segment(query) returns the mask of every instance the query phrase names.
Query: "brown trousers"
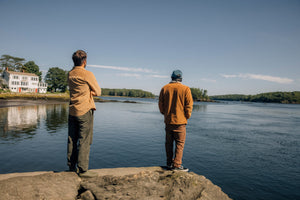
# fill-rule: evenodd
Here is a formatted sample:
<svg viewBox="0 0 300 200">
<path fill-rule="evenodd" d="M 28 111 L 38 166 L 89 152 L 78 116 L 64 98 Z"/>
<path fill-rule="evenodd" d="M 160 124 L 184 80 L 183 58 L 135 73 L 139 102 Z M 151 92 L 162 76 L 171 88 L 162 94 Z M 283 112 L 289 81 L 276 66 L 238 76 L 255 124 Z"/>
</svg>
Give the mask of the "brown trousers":
<svg viewBox="0 0 300 200">
<path fill-rule="evenodd" d="M 167 160 L 167 164 L 169 167 L 172 163 L 174 167 L 180 167 L 182 163 L 183 152 L 186 136 L 186 125 L 178 125 L 166 124 L 166 129 L 165 127 L 166 132 L 166 136 L 165 145 Z M 173 159 L 174 152 L 173 154 L 173 146 L 175 140 L 175 155 Z"/>
</svg>

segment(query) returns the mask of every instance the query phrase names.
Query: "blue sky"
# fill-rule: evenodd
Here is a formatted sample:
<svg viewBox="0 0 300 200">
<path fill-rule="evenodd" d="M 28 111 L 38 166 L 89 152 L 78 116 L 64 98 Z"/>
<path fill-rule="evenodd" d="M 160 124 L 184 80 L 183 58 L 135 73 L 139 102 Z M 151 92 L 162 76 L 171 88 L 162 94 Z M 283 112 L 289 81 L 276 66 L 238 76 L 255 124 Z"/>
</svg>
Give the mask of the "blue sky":
<svg viewBox="0 0 300 200">
<path fill-rule="evenodd" d="M 38 0 L 34 1 L 0 0 L 0 55 L 7 54 L 35 61 L 45 73 L 51 67 L 59 67 L 69 71 L 72 67 L 71 54 L 78 49 L 82 49 L 88 52 L 88 64 L 87 69 L 94 73 L 101 87 L 108 88 L 128 88 L 143 89 L 158 94 L 162 86 L 169 82 L 171 73 L 175 68 L 183 71 L 183 83 L 191 87 L 207 89 L 209 95 L 238 93 L 243 94 L 253 94 L 276 91 L 300 91 L 300 0 L 188 0 L 184 1 L 172 0 L 140 0 L 70 1 L 66 0 L 56 1 Z"/>
</svg>

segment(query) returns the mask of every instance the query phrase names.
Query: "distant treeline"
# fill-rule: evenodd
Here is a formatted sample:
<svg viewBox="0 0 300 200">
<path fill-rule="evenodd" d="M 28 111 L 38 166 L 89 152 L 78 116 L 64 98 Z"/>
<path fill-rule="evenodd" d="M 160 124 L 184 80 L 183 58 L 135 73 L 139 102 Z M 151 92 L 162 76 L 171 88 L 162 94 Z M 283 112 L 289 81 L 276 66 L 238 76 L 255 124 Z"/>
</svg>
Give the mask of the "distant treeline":
<svg viewBox="0 0 300 200">
<path fill-rule="evenodd" d="M 300 91 L 295 91 L 293 92 L 277 92 L 263 93 L 255 95 L 246 95 L 236 94 L 224 95 L 210 96 L 211 99 L 216 100 L 238 101 L 256 102 L 275 103 L 281 103 L 296 104 L 300 104 Z"/>
<path fill-rule="evenodd" d="M 113 96 L 117 96 L 132 97 L 149 98 L 153 98 L 156 96 L 150 92 L 141 90 L 139 89 L 116 89 L 102 88 L 102 95 Z"/>
</svg>

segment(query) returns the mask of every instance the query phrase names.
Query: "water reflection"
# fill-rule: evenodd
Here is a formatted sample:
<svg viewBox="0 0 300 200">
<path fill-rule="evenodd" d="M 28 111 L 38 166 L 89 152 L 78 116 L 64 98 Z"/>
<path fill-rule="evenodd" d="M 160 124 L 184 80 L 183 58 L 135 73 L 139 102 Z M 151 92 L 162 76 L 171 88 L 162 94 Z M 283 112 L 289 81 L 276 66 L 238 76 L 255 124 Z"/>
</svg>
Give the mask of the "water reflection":
<svg viewBox="0 0 300 200">
<path fill-rule="evenodd" d="M 55 133 L 56 130 L 67 124 L 68 120 L 68 104 L 58 104 L 54 105 L 50 106 L 52 107 L 47 108 L 46 123 L 47 130 L 51 133 Z"/>
<path fill-rule="evenodd" d="M 193 112 L 206 112 L 207 110 L 207 105 L 205 104 L 194 104 L 193 107 Z"/>
<path fill-rule="evenodd" d="M 40 105 L 30 106 L 12 107 L 0 108 L 0 140 L 10 141 L 16 139 L 25 139 L 32 138 L 36 133 L 36 131 L 40 126 L 43 121 L 45 121 L 48 130 L 56 130 L 56 128 L 60 127 L 67 122 L 68 118 L 68 104 L 57 104 L 55 105 Z"/>
</svg>

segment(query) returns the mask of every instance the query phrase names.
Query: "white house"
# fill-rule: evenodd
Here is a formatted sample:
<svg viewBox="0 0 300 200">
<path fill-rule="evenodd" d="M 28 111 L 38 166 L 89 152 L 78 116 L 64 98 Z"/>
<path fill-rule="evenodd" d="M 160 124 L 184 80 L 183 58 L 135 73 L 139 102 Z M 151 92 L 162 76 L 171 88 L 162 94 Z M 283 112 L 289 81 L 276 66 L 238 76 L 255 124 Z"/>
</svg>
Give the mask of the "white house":
<svg viewBox="0 0 300 200">
<path fill-rule="evenodd" d="M 19 72 L 9 71 L 7 69 L 3 72 L 2 77 L 5 80 L 7 84 L 9 89 L 13 92 L 23 92 L 42 93 L 46 93 L 47 89 L 47 84 L 43 82 L 39 82 L 39 78 L 36 74 L 30 73 Z"/>
</svg>

